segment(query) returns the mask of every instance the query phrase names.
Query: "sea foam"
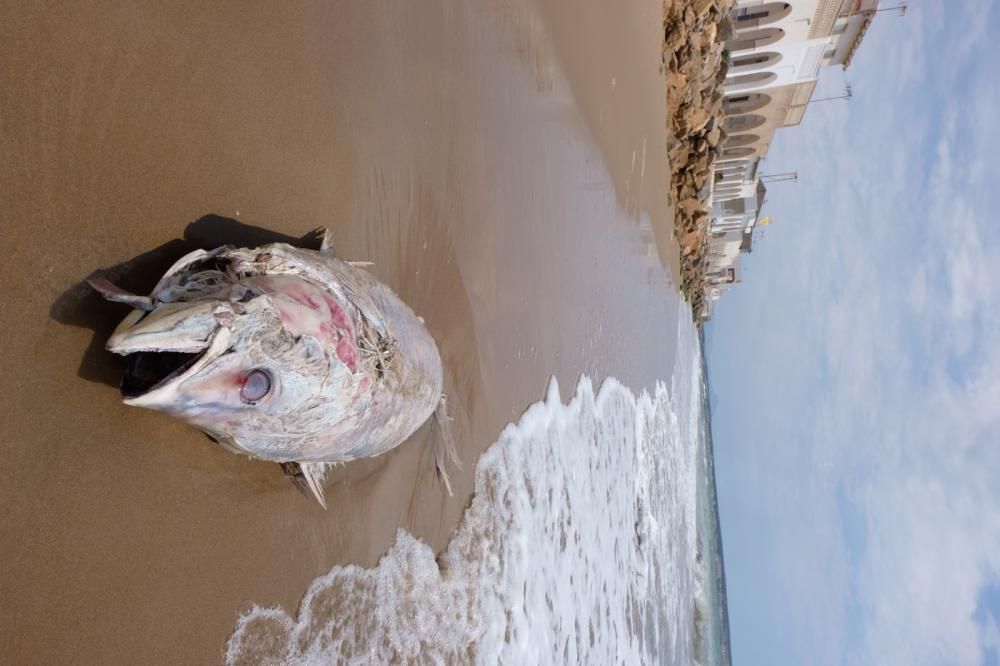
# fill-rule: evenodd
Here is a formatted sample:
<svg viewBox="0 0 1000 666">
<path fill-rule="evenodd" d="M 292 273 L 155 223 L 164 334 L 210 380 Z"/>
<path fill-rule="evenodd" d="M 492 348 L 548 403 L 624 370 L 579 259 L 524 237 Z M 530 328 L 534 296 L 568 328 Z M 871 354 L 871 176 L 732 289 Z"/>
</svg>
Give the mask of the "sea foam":
<svg viewBox="0 0 1000 666">
<path fill-rule="evenodd" d="M 239 619 L 227 646 L 226 663 L 372 664 L 397 662 L 512 664 L 561 663 L 605 664 L 649 662 L 687 664 L 694 663 L 697 530 L 695 512 L 699 373 L 696 344 L 683 328 L 671 390 L 662 384 L 638 397 L 615 379 L 607 379 L 596 394 L 589 378 L 581 378 L 573 398 L 563 405 L 554 379 L 545 400 L 529 407 L 517 424 L 508 425 L 475 468 L 475 495 L 446 550 L 437 559 L 429 547 L 403 530 L 375 568 L 337 566 L 311 584 L 294 618 L 279 608 L 255 607 Z"/>
</svg>

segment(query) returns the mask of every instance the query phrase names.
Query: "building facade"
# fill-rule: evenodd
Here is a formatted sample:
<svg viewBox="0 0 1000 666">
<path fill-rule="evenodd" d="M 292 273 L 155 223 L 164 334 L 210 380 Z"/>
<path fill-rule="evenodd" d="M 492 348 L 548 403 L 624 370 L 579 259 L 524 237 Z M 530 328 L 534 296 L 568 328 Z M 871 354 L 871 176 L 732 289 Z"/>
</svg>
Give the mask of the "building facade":
<svg viewBox="0 0 1000 666">
<path fill-rule="evenodd" d="M 725 44 L 730 65 L 724 85 L 724 127 L 727 137 L 710 179 L 710 260 L 707 284 L 709 302 L 719 296 L 725 288 L 712 280 L 732 277 L 738 282 L 739 251 L 731 260 L 735 239 L 730 233 L 738 231 L 747 252 L 751 244 L 742 240 L 743 236 L 751 237 L 760 215 L 765 190 L 758 172 L 761 158 L 767 154 L 776 130 L 800 124 L 811 101 L 821 67 L 837 65 L 847 68 L 877 11 L 879 0 L 738 0 L 732 12 L 733 30 Z"/>
</svg>

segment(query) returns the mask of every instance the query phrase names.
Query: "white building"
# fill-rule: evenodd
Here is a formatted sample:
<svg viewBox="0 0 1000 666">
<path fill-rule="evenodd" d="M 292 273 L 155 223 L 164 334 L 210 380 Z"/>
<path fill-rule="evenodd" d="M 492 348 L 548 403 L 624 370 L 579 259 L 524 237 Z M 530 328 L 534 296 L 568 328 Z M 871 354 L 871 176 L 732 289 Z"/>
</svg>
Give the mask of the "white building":
<svg viewBox="0 0 1000 666">
<path fill-rule="evenodd" d="M 877 9 L 878 0 L 794 0 L 790 2 L 766 2 L 762 0 L 738 0 L 733 13 L 734 32 L 726 44 L 731 66 L 725 83 L 725 128 L 729 135 L 722 158 L 716 165 L 730 176 L 715 184 L 714 191 L 724 196 L 740 175 L 738 168 L 746 175 L 760 156 L 766 154 L 776 129 L 800 123 L 814 91 L 820 68 L 825 65 L 848 65 Z"/>
<path fill-rule="evenodd" d="M 737 0 L 732 16 L 734 30 L 726 44 L 730 65 L 724 87 L 724 128 L 728 135 L 710 181 L 711 220 L 709 276 L 738 278 L 738 251 L 733 255 L 734 240 L 731 231 L 750 238 L 759 218 L 765 190 L 758 174 L 759 160 L 767 153 L 776 129 L 800 124 L 814 92 L 820 68 L 831 65 L 848 66 L 877 10 L 879 0 L 792 0 L 785 2 L 761 0 Z M 731 275 L 725 271 L 730 265 L 737 268 Z M 721 290 L 712 291 L 717 297 Z"/>
</svg>

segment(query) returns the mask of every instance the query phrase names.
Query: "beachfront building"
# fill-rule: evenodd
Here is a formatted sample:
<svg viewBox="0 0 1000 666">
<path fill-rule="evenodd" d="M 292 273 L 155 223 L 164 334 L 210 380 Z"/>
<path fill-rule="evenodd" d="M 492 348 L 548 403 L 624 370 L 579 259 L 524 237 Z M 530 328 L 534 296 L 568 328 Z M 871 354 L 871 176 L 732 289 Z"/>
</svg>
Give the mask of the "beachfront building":
<svg viewBox="0 0 1000 666">
<path fill-rule="evenodd" d="M 777 129 L 799 125 L 813 96 L 820 69 L 824 66 L 838 65 L 847 68 L 877 10 L 879 0 L 737 0 L 732 16 L 733 31 L 725 43 L 730 65 L 723 88 L 726 139 L 710 180 L 710 251 L 716 259 L 709 270 L 717 269 L 717 275 L 727 277 L 725 261 L 732 256 L 732 266 L 738 266 L 739 251 L 733 256 L 731 232 L 736 230 L 750 238 L 760 216 L 764 190 L 758 170 Z M 721 293 L 709 280 L 709 287 L 717 295 Z"/>
<path fill-rule="evenodd" d="M 728 134 L 722 157 L 717 164 L 717 172 L 725 175 L 713 190 L 725 196 L 727 188 L 742 175 L 749 175 L 758 159 L 766 153 L 777 129 L 796 125 L 801 122 L 813 95 L 821 66 L 848 66 L 877 10 L 878 0 L 794 0 L 790 1 L 738 0 L 732 15 L 734 31 L 726 43 L 730 65 L 724 88 L 725 128 Z"/>
<path fill-rule="evenodd" d="M 754 229 L 758 223 L 767 188 L 759 178 L 743 183 L 734 194 L 713 202 L 711 213 L 711 226 L 706 257 L 705 280 L 706 304 L 708 308 L 706 315 L 710 316 L 713 304 L 732 285 L 741 281 L 740 254 L 751 252 Z"/>
<path fill-rule="evenodd" d="M 713 201 L 711 211 L 711 229 L 713 233 L 719 233 L 731 231 L 751 231 L 756 224 L 759 217 L 766 193 L 766 185 L 758 178 L 746 180 L 730 193 Z"/>
<path fill-rule="evenodd" d="M 705 285 L 708 301 L 716 300 L 732 285 L 739 282 L 742 276 L 739 261 L 740 254 L 752 244 L 752 234 L 743 230 L 732 230 L 730 231 L 713 233 L 709 250 L 707 254 L 707 265 L 705 277 Z"/>
</svg>

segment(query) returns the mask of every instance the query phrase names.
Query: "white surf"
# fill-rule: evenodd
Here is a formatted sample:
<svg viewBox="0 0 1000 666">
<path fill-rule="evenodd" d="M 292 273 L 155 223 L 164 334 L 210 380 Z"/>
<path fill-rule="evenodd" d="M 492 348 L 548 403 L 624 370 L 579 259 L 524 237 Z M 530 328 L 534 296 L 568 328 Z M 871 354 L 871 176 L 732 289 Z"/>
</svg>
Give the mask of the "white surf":
<svg viewBox="0 0 1000 666">
<path fill-rule="evenodd" d="M 680 325 L 676 367 L 669 389 L 662 384 L 638 397 L 613 378 L 605 381 L 596 395 L 590 379 L 582 377 L 571 400 L 563 405 L 554 379 L 545 400 L 531 406 L 516 424 L 510 424 L 477 464 L 474 497 L 446 550 L 437 559 L 429 547 L 401 529 L 394 545 L 372 569 L 339 565 L 311 584 L 294 616 L 277 607 L 255 607 L 239 619 L 227 646 L 226 663 L 368 664 L 373 663 L 551 663 L 606 664 L 647 662 L 693 664 L 697 556 L 696 493 L 700 375 L 695 329 L 685 322 Z"/>
</svg>

